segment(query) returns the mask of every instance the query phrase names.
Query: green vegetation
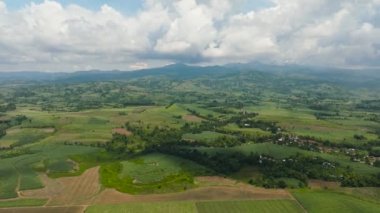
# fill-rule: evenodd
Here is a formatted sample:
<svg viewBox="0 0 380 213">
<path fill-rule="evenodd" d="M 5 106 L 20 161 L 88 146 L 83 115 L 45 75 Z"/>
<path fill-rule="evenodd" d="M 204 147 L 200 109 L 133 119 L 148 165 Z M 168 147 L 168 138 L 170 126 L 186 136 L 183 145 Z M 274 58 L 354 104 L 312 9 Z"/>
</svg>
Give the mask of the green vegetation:
<svg viewBox="0 0 380 213">
<path fill-rule="evenodd" d="M 145 212 L 150 213 L 164 213 L 168 212 L 172 213 L 176 212 L 187 213 L 205 213 L 211 212 L 222 213 L 226 212 L 231 213 L 269 212 L 282 212 L 286 213 L 303 212 L 300 206 L 295 202 L 291 200 L 270 200 L 268 201 L 219 201 L 197 202 L 168 202 L 146 203 L 134 203 L 118 205 L 98 205 L 92 206 L 86 209 L 86 213 L 111 212 L 126 212 L 141 213 Z"/>
<path fill-rule="evenodd" d="M 321 212 L 325 213 L 346 212 L 350 212 L 355 213 L 353 212 L 374 213 L 379 211 L 380 205 L 375 203 L 353 197 L 345 194 L 328 191 L 299 190 L 292 193 L 296 198 L 307 211 L 313 213 L 317 213 Z"/>
<path fill-rule="evenodd" d="M 43 145 L 41 144 L 30 147 L 30 149 L 33 154 L 22 155 L 10 158 L 2 159 L 2 163 L 0 169 L 0 198 L 12 198 L 17 197 L 16 189 L 17 187 L 21 190 L 34 189 L 43 187 L 38 175 L 37 171 L 43 171 L 52 177 L 56 176 L 68 176 L 75 172 L 74 164 L 70 167 L 65 167 L 66 170 L 62 170 L 62 168 L 58 171 L 50 170 L 52 167 L 54 170 L 55 162 L 65 162 L 72 156 L 83 154 L 87 154 L 98 151 L 98 148 L 86 147 L 81 147 L 58 145 Z M 20 181 L 18 185 L 18 180 Z"/>
<path fill-rule="evenodd" d="M 158 203 L 134 203 L 118 205 L 99 205 L 91 206 L 86 209 L 86 213 L 96 213 L 113 212 L 118 213 L 116 212 L 131 213 L 178 213 L 176 212 L 185 213 L 195 213 L 197 212 L 195 204 L 191 202 L 160 202 Z"/>
<path fill-rule="evenodd" d="M 24 128 L 22 129 L 12 129 L 8 131 L 6 136 L 2 138 L 0 143 L 5 147 L 9 146 L 14 147 L 26 145 L 40 141 L 47 137 L 51 135 L 51 131 L 50 130 L 42 129 L 36 129 L 30 128 L 28 129 Z"/>
<path fill-rule="evenodd" d="M 207 169 L 192 162 L 171 156 L 159 154 L 150 154 L 139 157 L 133 158 L 127 161 L 110 163 L 102 166 L 101 169 L 101 180 L 103 185 L 114 188 L 120 191 L 134 194 L 141 193 L 152 193 L 154 192 L 159 193 L 186 190 L 194 186 L 193 175 L 201 175 L 209 173 Z"/>
<path fill-rule="evenodd" d="M 270 213 L 275 212 L 284 213 L 289 212 L 303 212 L 300 206 L 296 202 L 289 200 L 271 200 L 267 201 L 237 201 L 203 202 L 199 202 L 196 204 L 198 212 L 201 213 L 239 213 L 262 212 L 266 212 Z"/>
<path fill-rule="evenodd" d="M 27 207 L 38 206 L 42 206 L 48 201 L 44 199 L 18 199 L 16 200 L 4 201 L 0 201 L 0 210 L 1 208 L 18 207 Z"/>
<path fill-rule="evenodd" d="M 249 69 L 213 68 L 196 68 L 181 66 L 170 68 L 170 75 L 160 69 L 138 73 L 120 73 L 113 77 L 100 77 L 96 74 L 89 75 L 83 73 L 54 81 L 38 82 L 25 81 L 5 82 L 0 85 L 0 199 L 17 198 L 20 191 L 38 189 L 45 187 L 39 177 L 44 174 L 51 178 L 78 176 L 90 168 L 100 166 L 100 180 L 103 187 L 133 194 L 179 192 L 198 187 L 195 176 L 214 175 L 233 178 L 256 186 L 268 188 L 295 188 L 294 194 L 309 211 L 329 211 L 352 210 L 370 213 L 379 199 L 378 188 L 380 184 L 380 113 L 379 109 L 380 91 L 379 86 L 369 87 L 363 82 L 357 84 L 330 76 L 324 76 L 290 70 L 286 75 L 281 72 L 263 72 Z M 133 211 L 196 211 L 200 212 L 247 211 L 300 211 L 299 207 L 292 201 L 269 201 L 196 202 L 169 204 L 161 203 L 145 205 L 127 203 Z M 306 187 L 310 179 L 339 182 L 341 186 L 354 188 L 340 188 L 334 192 L 299 190 Z M 105 206 L 116 211 L 120 206 Z M 368 197 L 359 200 L 358 195 Z M 88 211 L 97 211 L 91 206 Z"/>
<path fill-rule="evenodd" d="M 187 134 L 183 135 L 183 138 L 186 140 L 203 141 L 208 142 L 212 142 L 220 138 L 220 137 L 227 136 L 227 135 L 221 133 L 207 131 L 197 134 Z"/>
<path fill-rule="evenodd" d="M 380 188 L 370 187 L 362 187 L 360 188 L 340 188 L 335 190 L 335 191 L 350 195 L 362 200 L 365 200 L 378 203 L 380 204 Z"/>
</svg>

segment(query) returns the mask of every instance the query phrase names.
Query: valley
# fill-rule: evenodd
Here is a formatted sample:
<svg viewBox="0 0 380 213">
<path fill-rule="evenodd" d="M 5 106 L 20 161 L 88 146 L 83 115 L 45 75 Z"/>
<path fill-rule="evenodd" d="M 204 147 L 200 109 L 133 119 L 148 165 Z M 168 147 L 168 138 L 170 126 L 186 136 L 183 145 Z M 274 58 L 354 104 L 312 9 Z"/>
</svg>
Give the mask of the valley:
<svg viewBox="0 0 380 213">
<path fill-rule="evenodd" d="M 289 71 L 292 75 L 285 76 L 278 71 L 264 72 L 259 70 L 224 67 L 194 67 L 183 65 L 173 65 L 159 69 L 127 73 L 121 72 L 102 81 L 101 74 L 82 74 L 93 77 L 89 78 L 79 75 L 61 77 L 50 81 L 40 80 L 18 80 L 3 82 L 0 87 L 0 212 L 51 212 L 53 207 L 55 212 L 111 212 L 125 210 L 129 212 L 251 212 L 254 208 L 261 212 L 376 212 L 380 207 L 379 197 L 380 175 L 380 113 L 375 100 L 380 100 L 378 87 L 361 86 L 340 80 L 328 80 L 321 76 Z"/>
</svg>

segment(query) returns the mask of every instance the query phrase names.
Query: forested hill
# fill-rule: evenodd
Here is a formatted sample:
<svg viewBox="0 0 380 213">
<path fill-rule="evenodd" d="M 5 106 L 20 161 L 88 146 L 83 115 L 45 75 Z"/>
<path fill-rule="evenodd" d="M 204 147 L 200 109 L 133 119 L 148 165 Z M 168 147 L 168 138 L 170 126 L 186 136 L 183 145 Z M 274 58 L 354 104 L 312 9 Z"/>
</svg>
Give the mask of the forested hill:
<svg viewBox="0 0 380 213">
<path fill-rule="evenodd" d="M 38 72 L 0 72 L 0 82 L 35 81 L 49 81 L 70 83 L 71 82 L 80 82 L 103 81 L 124 80 L 152 76 L 163 76 L 178 79 L 185 79 L 194 78 L 206 75 L 215 74 L 224 74 L 228 72 L 234 72 L 234 69 L 230 67 L 218 66 L 199 67 L 195 66 L 190 66 L 182 64 L 174 64 L 163 67 L 148 69 L 133 71 L 100 71 L 96 70 L 86 71 L 80 71 L 71 73 L 59 72 L 61 73 Z"/>
<path fill-rule="evenodd" d="M 96 70 L 88 71 L 81 71 L 70 73 L 62 72 L 58 73 L 44 72 L 0 72 L 0 82 L 4 83 L 8 82 L 12 83 L 33 81 L 34 82 L 76 83 L 98 81 L 130 80 L 132 79 L 152 76 L 156 77 L 160 76 L 178 80 L 186 80 L 206 76 L 211 76 L 215 77 L 250 72 L 254 72 L 269 76 L 275 76 L 283 78 L 291 78 L 311 80 L 318 80 L 358 87 L 376 87 L 380 79 L 380 70 L 372 69 L 355 70 L 331 68 L 326 68 L 312 67 L 293 65 L 269 65 L 258 63 L 250 63 L 246 64 L 230 64 L 223 66 L 190 66 L 183 64 L 174 64 L 163 67 L 148 69 L 133 71 L 100 71 Z"/>
</svg>

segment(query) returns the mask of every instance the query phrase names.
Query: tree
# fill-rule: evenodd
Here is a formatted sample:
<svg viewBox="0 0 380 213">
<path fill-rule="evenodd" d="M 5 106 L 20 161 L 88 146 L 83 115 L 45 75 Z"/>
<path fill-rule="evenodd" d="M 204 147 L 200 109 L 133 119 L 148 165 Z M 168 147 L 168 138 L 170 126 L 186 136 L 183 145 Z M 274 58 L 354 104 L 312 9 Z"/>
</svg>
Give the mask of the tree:
<svg viewBox="0 0 380 213">
<path fill-rule="evenodd" d="M 376 167 L 380 167 L 380 160 L 376 160 L 374 163 L 375 168 Z"/>
<path fill-rule="evenodd" d="M 282 180 L 280 180 L 277 185 L 278 185 L 279 188 L 286 188 L 287 186 L 286 182 Z"/>
<path fill-rule="evenodd" d="M 4 129 L 0 129 L 0 138 L 6 135 L 6 131 Z"/>
</svg>

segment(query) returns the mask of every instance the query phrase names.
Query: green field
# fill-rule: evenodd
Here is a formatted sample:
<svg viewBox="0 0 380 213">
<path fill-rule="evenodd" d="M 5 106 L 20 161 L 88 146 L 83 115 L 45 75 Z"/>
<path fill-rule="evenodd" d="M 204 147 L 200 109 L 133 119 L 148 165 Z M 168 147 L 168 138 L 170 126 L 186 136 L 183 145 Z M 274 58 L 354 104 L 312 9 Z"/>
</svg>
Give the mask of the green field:
<svg viewBox="0 0 380 213">
<path fill-rule="evenodd" d="M 239 213 L 262 212 L 266 212 L 270 213 L 275 212 L 284 213 L 303 212 L 302 210 L 296 202 L 289 200 L 271 200 L 269 201 L 219 201 L 197 202 L 190 202 L 150 203 L 136 203 L 117 205 L 98 205 L 87 208 L 86 213 L 104 213 L 109 212 L 142 213 L 178 213 L 176 212 L 185 213 L 225 213 Z"/>
<path fill-rule="evenodd" d="M 22 190 L 42 188 L 43 186 L 38 176 L 37 171 L 43 171 L 53 176 L 59 174 L 63 175 L 68 174 L 74 169 L 74 165 L 68 166 L 65 162 L 72 156 L 82 154 L 88 154 L 99 150 L 97 148 L 85 147 L 79 147 L 59 145 L 35 145 L 30 148 L 33 154 L 23 155 L 15 157 L 4 159 L 1 160 L 2 164 L 0 168 L 0 198 L 12 198 L 17 197 L 16 188 Z"/>
<path fill-rule="evenodd" d="M 4 137 L 0 139 L 0 147 L 19 146 L 27 145 L 33 143 L 38 142 L 51 135 L 54 131 L 54 129 L 45 128 L 15 128 L 7 131 L 7 135 Z"/>
<path fill-rule="evenodd" d="M 172 156 L 160 154 L 149 154 L 126 161 L 119 162 L 103 165 L 101 168 L 101 178 L 103 185 L 116 189 L 122 192 L 135 194 L 158 193 L 178 191 L 182 191 L 194 187 L 193 175 L 202 175 L 210 173 L 206 168 L 192 162 Z"/>
<path fill-rule="evenodd" d="M 359 118 L 351 117 L 338 120 L 334 118 L 323 120 L 318 120 L 314 115 L 317 111 L 302 108 L 288 109 L 276 107 L 273 103 L 266 103 L 259 106 L 247 107 L 248 110 L 259 113 L 258 119 L 278 122 L 281 127 L 295 134 L 305 136 L 311 136 L 336 143 L 360 143 L 364 141 L 355 140 L 353 136 L 356 134 L 364 135 L 367 140 L 374 140 L 378 138 L 377 134 L 370 133 L 375 129 L 379 127 L 379 124 L 375 122 L 369 121 Z"/>
<path fill-rule="evenodd" d="M 270 132 L 266 131 L 256 128 L 240 128 L 235 124 L 229 124 L 224 127 L 223 126 L 223 130 L 231 131 L 234 132 L 238 132 L 249 135 L 257 137 L 268 136 L 272 135 L 271 134 Z"/>
<path fill-rule="evenodd" d="M 340 188 L 336 190 L 338 192 L 353 196 L 359 199 L 365 200 L 378 203 L 379 205 L 380 203 L 380 188 L 370 187 L 364 187 L 360 188 Z"/>
<path fill-rule="evenodd" d="M 183 135 L 183 139 L 192 141 L 196 141 L 211 142 L 215 141 L 221 137 L 234 137 L 232 136 L 216 132 L 206 131 L 203 132 L 198 134 L 187 134 Z"/>
<path fill-rule="evenodd" d="M 26 207 L 39 206 L 43 206 L 47 201 L 48 200 L 40 199 L 17 199 L 19 200 L 4 201 L 0 201 L 0 210 L 1 212 L 1 208 L 18 207 Z"/>
<path fill-rule="evenodd" d="M 270 213 L 274 212 L 283 213 L 303 212 L 302 208 L 295 202 L 290 200 L 271 200 L 267 201 L 237 201 L 215 202 L 200 202 L 196 204 L 198 212 L 201 213 L 242 213 L 257 212 Z"/>
<path fill-rule="evenodd" d="M 296 198 L 307 211 L 311 213 L 325 213 L 346 212 L 350 212 L 354 213 L 358 212 L 369 213 L 373 213 L 378 212 L 380 208 L 380 204 L 353 197 L 345 194 L 327 191 L 320 191 L 302 190 L 293 192 L 293 194 Z"/>
</svg>

